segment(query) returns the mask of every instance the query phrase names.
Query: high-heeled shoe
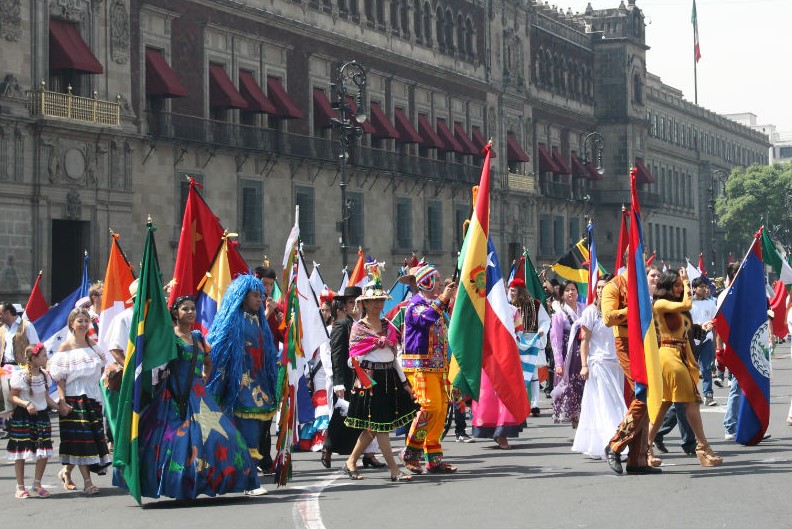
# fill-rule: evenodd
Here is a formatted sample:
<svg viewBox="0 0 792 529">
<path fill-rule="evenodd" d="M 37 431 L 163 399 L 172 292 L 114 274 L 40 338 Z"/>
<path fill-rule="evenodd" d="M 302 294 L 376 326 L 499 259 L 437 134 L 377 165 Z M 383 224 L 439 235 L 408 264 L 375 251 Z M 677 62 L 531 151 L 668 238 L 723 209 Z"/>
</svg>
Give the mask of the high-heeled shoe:
<svg viewBox="0 0 792 529">
<path fill-rule="evenodd" d="M 387 465 L 375 459 L 373 455 L 371 456 L 364 456 L 362 459 L 362 464 L 364 468 L 370 468 L 378 469 L 385 468 Z"/>
<path fill-rule="evenodd" d="M 393 474 L 390 478 L 391 482 L 407 482 L 412 481 L 412 476 L 401 472 L 393 477 Z"/>
<path fill-rule="evenodd" d="M 698 443 L 696 447 L 696 454 L 702 466 L 707 467 L 712 467 L 721 465 L 723 462 L 723 458 L 715 454 L 708 443 Z"/>
<path fill-rule="evenodd" d="M 328 469 L 331 468 L 332 456 L 331 452 L 328 451 L 323 449 L 320 461 L 323 467 Z"/>
</svg>

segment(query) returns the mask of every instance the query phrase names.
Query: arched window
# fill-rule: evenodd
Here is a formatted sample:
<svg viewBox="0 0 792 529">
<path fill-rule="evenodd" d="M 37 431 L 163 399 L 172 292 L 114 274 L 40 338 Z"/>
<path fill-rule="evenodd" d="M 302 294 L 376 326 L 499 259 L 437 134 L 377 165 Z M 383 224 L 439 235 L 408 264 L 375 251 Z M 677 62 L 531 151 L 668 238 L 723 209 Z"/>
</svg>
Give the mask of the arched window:
<svg viewBox="0 0 792 529">
<path fill-rule="evenodd" d="M 446 48 L 449 53 L 453 53 L 455 48 L 454 47 L 454 20 L 453 15 L 450 9 L 447 9 L 445 16 L 445 44 Z"/>
<path fill-rule="evenodd" d="M 421 0 L 414 0 L 414 12 L 413 27 L 414 33 L 416 38 L 420 40 L 422 37 L 422 23 L 423 25 L 422 16 L 422 5 Z"/>
<path fill-rule="evenodd" d="M 410 32 L 409 9 L 409 4 L 410 0 L 401 0 L 400 3 L 401 28 L 402 36 L 409 36 Z"/>
<path fill-rule="evenodd" d="M 391 27 L 395 32 L 399 33 L 400 23 L 400 18 L 399 14 L 400 10 L 400 0 L 392 0 L 390 3 L 390 19 Z"/>
<path fill-rule="evenodd" d="M 438 5 L 435 14 L 436 19 L 435 22 L 435 32 L 438 46 L 441 51 L 444 51 L 446 47 L 444 36 L 444 20 L 442 7 Z"/>
<path fill-rule="evenodd" d="M 423 9 L 423 35 L 426 46 L 431 46 L 433 41 L 432 36 L 432 11 L 430 3 L 426 2 Z"/>
<path fill-rule="evenodd" d="M 633 99 L 634 103 L 639 104 L 643 104 L 643 85 L 642 80 L 640 74 L 636 72 L 633 76 Z"/>
<path fill-rule="evenodd" d="M 457 50 L 462 58 L 464 56 L 467 50 L 466 51 L 465 27 L 463 18 L 461 12 L 457 17 L 456 31 L 457 37 L 456 36 Z"/>
<path fill-rule="evenodd" d="M 467 18 L 465 22 L 465 50 L 468 56 L 471 60 L 475 57 L 474 40 L 474 33 L 472 21 L 470 18 Z"/>
<path fill-rule="evenodd" d="M 346 13 L 347 11 L 347 0 L 338 0 L 337 4 L 338 8 L 341 13 Z"/>
<path fill-rule="evenodd" d="M 364 13 L 367 21 L 371 22 L 375 22 L 374 0 L 364 0 Z"/>
</svg>

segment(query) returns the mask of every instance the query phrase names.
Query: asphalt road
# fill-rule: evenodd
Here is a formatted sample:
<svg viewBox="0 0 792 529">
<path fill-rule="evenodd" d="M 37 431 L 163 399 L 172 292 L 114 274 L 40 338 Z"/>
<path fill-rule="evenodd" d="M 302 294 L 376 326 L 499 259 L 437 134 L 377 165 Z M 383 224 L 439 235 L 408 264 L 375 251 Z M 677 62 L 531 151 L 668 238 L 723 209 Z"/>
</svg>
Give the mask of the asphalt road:
<svg viewBox="0 0 792 529">
<path fill-rule="evenodd" d="M 5 442 L 0 443 L 0 527 L 138 528 L 153 527 L 320 529 L 431 527 L 472 528 L 609 528 L 613 527 L 666 528 L 792 528 L 792 506 L 787 504 L 792 486 L 792 428 L 785 423 L 792 393 L 792 365 L 788 345 L 783 345 L 775 359 L 771 393 L 771 438 L 754 447 L 745 447 L 723 440 L 722 422 L 727 389 L 716 389 L 717 407 L 702 408 L 705 428 L 714 450 L 725 458 L 723 467 L 702 469 L 697 460 L 682 453 L 676 431 L 665 439 L 671 453 L 663 457 L 663 476 L 616 476 L 603 461 L 595 461 L 570 452 L 572 429 L 565 425 L 553 425 L 547 413 L 549 401 L 543 401 L 543 417 L 532 419 L 510 452 L 497 449 L 488 439 L 465 445 L 449 439 L 444 445 L 447 461 L 459 466 L 459 473 L 449 476 L 417 476 L 412 483 L 391 484 L 387 471 L 364 470 L 365 480 L 351 482 L 339 471 L 343 458 L 337 456 L 330 471 L 323 468 L 316 453 L 295 453 L 294 480 L 284 489 L 267 484 L 270 494 L 255 499 L 236 495 L 185 502 L 145 499 L 141 509 L 124 491 L 111 487 L 109 475 L 93 480 L 103 491 L 93 498 L 62 490 L 55 473 L 61 468 L 54 457 L 45 474 L 44 485 L 54 493 L 49 499 L 14 499 L 15 481 L 12 463 L 5 461 Z M 394 449 L 403 447 L 403 438 L 394 439 Z"/>
</svg>

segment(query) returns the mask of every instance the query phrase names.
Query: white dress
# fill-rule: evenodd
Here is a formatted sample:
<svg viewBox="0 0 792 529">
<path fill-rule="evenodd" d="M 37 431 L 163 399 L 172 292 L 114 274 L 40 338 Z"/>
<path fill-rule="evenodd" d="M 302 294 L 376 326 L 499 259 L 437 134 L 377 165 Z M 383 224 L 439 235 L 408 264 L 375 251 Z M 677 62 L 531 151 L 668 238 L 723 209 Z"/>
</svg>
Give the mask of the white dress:
<svg viewBox="0 0 792 529">
<path fill-rule="evenodd" d="M 579 422 L 571 451 L 582 453 L 596 459 L 604 458 L 604 449 L 614 434 L 627 412 L 624 396 L 624 375 L 615 352 L 615 341 L 613 330 L 604 325 L 599 309 L 593 304 L 586 308 L 579 320 L 579 324 L 592 332 L 588 358 L 589 377 L 585 385 Z"/>
</svg>

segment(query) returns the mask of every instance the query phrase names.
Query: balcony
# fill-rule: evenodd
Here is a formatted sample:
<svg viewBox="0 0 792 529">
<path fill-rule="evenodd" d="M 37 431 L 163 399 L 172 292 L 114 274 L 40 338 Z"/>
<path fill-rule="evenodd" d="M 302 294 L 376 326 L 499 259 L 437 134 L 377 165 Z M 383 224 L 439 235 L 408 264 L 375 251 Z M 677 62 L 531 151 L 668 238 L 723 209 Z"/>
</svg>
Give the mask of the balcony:
<svg viewBox="0 0 792 529">
<path fill-rule="evenodd" d="M 619 190 L 603 190 L 591 191 L 592 201 L 598 205 L 629 205 L 631 201 L 630 190 L 621 189 Z M 659 208 L 663 206 L 663 197 L 658 193 L 650 193 L 639 191 L 639 200 L 642 206 L 650 208 Z"/>
<path fill-rule="evenodd" d="M 31 115 L 37 117 L 49 117 L 94 124 L 105 126 L 120 126 L 121 105 L 118 101 L 112 102 L 97 99 L 95 90 L 93 98 L 89 98 L 73 95 L 69 86 L 67 93 L 46 91 L 43 84 L 38 91 L 27 91 L 28 101 Z"/>
<path fill-rule="evenodd" d="M 275 154 L 324 162 L 338 163 L 339 145 L 338 140 L 283 132 L 278 130 L 165 112 L 147 112 L 148 134 L 155 138 L 196 143 Z M 356 145 L 350 151 L 348 166 L 353 169 L 372 170 L 428 179 L 472 185 L 478 184 L 481 171 L 480 166 L 402 155 L 396 152 Z"/>
<path fill-rule="evenodd" d="M 509 172 L 507 175 L 507 187 L 512 190 L 535 194 L 536 192 L 536 177 L 527 175 L 517 174 Z"/>
</svg>

